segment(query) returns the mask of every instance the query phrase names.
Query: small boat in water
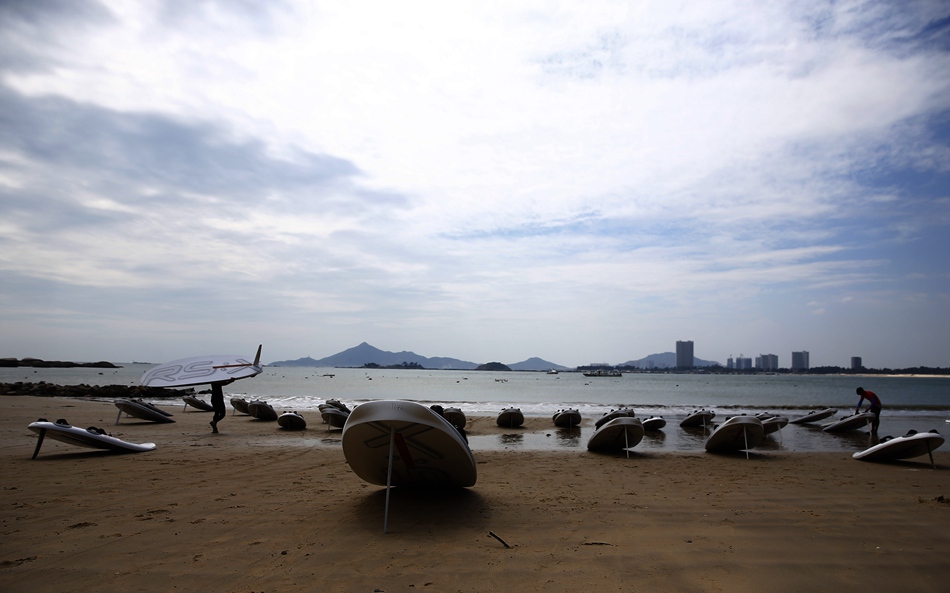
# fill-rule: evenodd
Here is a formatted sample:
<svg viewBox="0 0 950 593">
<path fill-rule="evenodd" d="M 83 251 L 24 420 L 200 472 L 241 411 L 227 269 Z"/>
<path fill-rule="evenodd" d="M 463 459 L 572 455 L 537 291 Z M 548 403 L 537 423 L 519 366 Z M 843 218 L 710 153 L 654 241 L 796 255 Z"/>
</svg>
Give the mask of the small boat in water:
<svg viewBox="0 0 950 593">
<path fill-rule="evenodd" d="M 651 417 L 643 420 L 642 423 L 644 430 L 648 432 L 654 432 L 660 430 L 666 426 L 666 420 L 661 417 L 657 416 L 655 417 Z"/>
<path fill-rule="evenodd" d="M 503 409 L 496 419 L 496 422 L 499 427 L 509 428 L 513 428 L 522 426 L 524 422 L 524 416 L 520 409 L 511 407 Z"/>
</svg>

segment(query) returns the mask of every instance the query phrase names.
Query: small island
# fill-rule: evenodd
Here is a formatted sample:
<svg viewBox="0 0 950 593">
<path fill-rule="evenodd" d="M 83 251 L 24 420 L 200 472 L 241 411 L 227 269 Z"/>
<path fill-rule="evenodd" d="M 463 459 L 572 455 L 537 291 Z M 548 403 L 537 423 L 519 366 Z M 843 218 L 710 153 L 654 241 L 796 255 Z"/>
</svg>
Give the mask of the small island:
<svg viewBox="0 0 950 593">
<path fill-rule="evenodd" d="M 67 361 L 49 361 L 36 358 L 27 357 L 22 359 L 10 358 L 0 358 L 0 367 L 22 367 L 45 368 L 108 368 L 115 369 L 121 367 L 107 361 L 91 362 L 84 362 L 80 363 Z"/>
<path fill-rule="evenodd" d="M 476 370 L 483 371 L 511 371 L 510 367 L 502 363 L 498 362 L 490 362 L 488 363 L 482 364 L 477 367 Z"/>
</svg>

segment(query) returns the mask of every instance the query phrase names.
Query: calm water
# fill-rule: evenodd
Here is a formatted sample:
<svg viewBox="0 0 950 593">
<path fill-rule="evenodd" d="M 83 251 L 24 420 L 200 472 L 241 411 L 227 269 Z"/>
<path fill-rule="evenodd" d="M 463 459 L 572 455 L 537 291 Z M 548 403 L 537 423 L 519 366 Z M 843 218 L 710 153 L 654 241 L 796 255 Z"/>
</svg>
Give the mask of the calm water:
<svg viewBox="0 0 950 593">
<path fill-rule="evenodd" d="M 717 421 L 735 414 L 771 411 L 793 418 L 817 407 L 834 407 L 847 414 L 857 404 L 856 386 L 862 386 L 877 393 L 884 405 L 879 435 L 901 435 L 909 430 L 950 432 L 950 378 L 757 375 L 627 374 L 620 378 L 587 378 L 579 373 L 548 374 L 516 372 L 436 371 L 266 367 L 261 375 L 226 386 L 227 395 L 266 399 L 275 409 L 300 411 L 318 428 L 317 405 L 330 398 L 340 399 L 351 406 L 378 399 L 405 399 L 427 404 L 452 404 L 470 415 L 494 416 L 504 407 L 520 407 L 533 427 L 542 426 L 558 409 L 577 408 L 585 419 L 592 420 L 621 405 L 635 408 L 639 417 L 662 415 L 669 423 L 661 434 L 646 437 L 634 450 L 701 450 L 706 434 L 682 430 L 677 423 L 692 410 L 703 408 L 717 411 Z M 129 364 L 120 369 L 56 369 L 0 368 L 0 382 L 45 381 L 58 384 L 137 385 L 141 375 L 153 365 Z M 564 431 L 551 428 L 543 431 L 515 430 L 509 435 L 472 437 L 472 449 L 526 449 L 573 448 L 585 450 L 592 427 Z M 825 434 L 816 426 L 789 426 L 770 438 L 758 450 L 860 450 L 868 446 L 867 433 Z"/>
</svg>

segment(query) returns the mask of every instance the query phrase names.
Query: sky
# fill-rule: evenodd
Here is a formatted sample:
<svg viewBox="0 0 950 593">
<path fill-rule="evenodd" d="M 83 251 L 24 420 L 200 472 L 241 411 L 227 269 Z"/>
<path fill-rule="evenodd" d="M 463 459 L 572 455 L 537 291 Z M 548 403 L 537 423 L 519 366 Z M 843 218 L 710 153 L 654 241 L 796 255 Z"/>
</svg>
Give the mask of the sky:
<svg viewBox="0 0 950 593">
<path fill-rule="evenodd" d="M 251 354 L 263 343 L 263 361 L 328 356 L 366 341 L 379 349 L 511 364 L 535 356 L 564 366 L 622 362 L 674 349 L 676 340 L 693 340 L 696 357 L 709 360 L 774 353 L 787 368 L 793 351 L 808 350 L 812 366 L 848 366 L 855 355 L 869 367 L 950 366 L 950 8 L 944 0 L 747 2 L 743 1 L 430 2 L 189 0 L 149 1 L 7 0 L 0 10 L 0 357 L 157 362 L 212 353 Z"/>
</svg>

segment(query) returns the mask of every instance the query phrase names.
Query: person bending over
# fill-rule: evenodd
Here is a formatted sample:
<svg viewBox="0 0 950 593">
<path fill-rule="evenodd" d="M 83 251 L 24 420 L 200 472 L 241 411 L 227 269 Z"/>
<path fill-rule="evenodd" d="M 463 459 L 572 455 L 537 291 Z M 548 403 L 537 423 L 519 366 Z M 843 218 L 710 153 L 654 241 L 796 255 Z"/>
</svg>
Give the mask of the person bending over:
<svg viewBox="0 0 950 593">
<path fill-rule="evenodd" d="M 870 406 L 868 411 L 875 415 L 871 425 L 871 429 L 873 433 L 876 433 L 879 425 L 880 414 L 882 409 L 882 405 L 880 400 L 876 394 L 861 387 L 857 387 L 856 392 L 860 397 L 855 413 L 859 413 L 861 405 L 865 399 L 869 402 Z"/>
</svg>

